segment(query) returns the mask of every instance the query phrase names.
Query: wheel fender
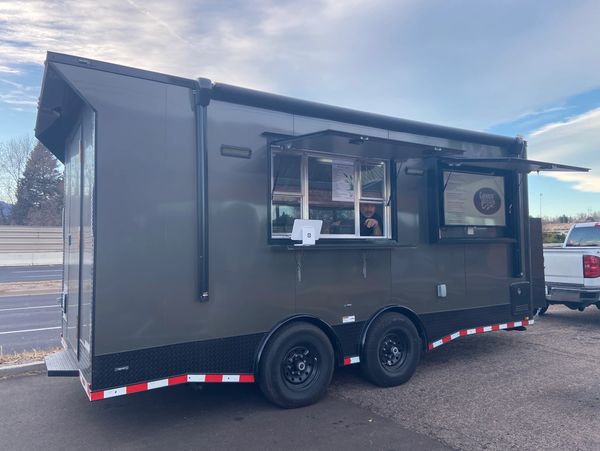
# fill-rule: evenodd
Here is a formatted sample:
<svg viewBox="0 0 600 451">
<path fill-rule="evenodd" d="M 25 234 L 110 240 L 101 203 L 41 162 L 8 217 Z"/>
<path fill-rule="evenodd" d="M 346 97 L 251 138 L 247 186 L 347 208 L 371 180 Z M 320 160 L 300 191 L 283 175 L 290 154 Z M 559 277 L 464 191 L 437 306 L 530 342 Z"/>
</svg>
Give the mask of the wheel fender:
<svg viewBox="0 0 600 451">
<path fill-rule="evenodd" d="M 333 347 L 336 364 L 339 365 L 343 362 L 343 357 L 341 354 L 341 344 L 333 328 L 327 323 L 316 316 L 305 314 L 299 314 L 289 317 L 278 323 L 268 332 L 262 340 L 257 350 L 254 360 L 254 374 L 258 375 L 260 366 L 259 365 L 263 352 L 270 340 L 282 327 L 294 322 L 306 322 L 314 325 L 321 329 L 328 337 Z"/>
<path fill-rule="evenodd" d="M 399 313 L 407 317 L 414 324 L 421 339 L 423 351 L 427 351 L 427 347 L 428 341 L 425 327 L 417 314 L 409 308 L 399 305 L 390 305 L 381 309 L 371 316 L 365 325 L 362 332 L 360 340 L 360 351 L 361 355 L 369 329 L 372 324 L 377 318 L 386 313 L 391 312 Z"/>
</svg>

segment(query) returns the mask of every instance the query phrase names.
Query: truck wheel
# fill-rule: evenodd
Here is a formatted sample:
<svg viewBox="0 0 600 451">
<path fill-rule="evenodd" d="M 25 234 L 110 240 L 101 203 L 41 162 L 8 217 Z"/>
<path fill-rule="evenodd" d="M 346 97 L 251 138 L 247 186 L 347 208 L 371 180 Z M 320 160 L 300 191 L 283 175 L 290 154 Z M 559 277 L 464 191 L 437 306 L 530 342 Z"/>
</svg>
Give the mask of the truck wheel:
<svg viewBox="0 0 600 451">
<path fill-rule="evenodd" d="M 334 368 L 334 352 L 330 341 L 324 332 L 314 325 L 303 323 L 293 323 L 277 332 L 275 336 L 271 338 L 263 352 L 259 365 L 258 381 L 262 392 L 273 403 L 284 408 L 295 408 L 315 403 L 324 396 L 330 383 Z"/>
<path fill-rule="evenodd" d="M 370 327 L 367 334 L 361 357 L 361 366 L 364 376 L 374 384 L 385 387 L 399 385 L 409 380 L 415 371 L 420 358 L 421 348 L 421 341 L 415 325 L 406 317 L 397 313 L 387 313 L 376 319 Z"/>
</svg>

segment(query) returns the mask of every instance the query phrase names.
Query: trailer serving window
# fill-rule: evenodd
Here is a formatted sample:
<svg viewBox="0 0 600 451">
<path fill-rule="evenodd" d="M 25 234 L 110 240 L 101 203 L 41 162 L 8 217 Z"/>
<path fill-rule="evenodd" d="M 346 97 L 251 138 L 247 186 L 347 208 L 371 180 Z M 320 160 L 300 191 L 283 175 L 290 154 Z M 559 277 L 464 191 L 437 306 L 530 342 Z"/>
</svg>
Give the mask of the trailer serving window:
<svg viewBox="0 0 600 451">
<path fill-rule="evenodd" d="M 276 238 L 289 238 L 295 219 L 319 219 L 323 221 L 321 237 L 337 239 L 389 239 L 391 235 L 390 214 L 386 201 L 389 195 L 389 162 L 385 160 L 360 158 L 351 156 L 304 151 L 272 151 L 271 220 L 271 237 Z"/>
<path fill-rule="evenodd" d="M 492 239 L 515 239 L 516 218 L 514 214 L 518 209 L 518 182 L 516 174 L 500 170 L 491 170 L 483 168 L 455 168 L 442 165 L 438 170 L 437 187 L 435 197 L 436 211 L 432 213 L 432 232 L 434 241 L 459 240 L 465 239 L 470 240 L 479 238 Z"/>
<path fill-rule="evenodd" d="M 430 186 L 435 193 L 432 197 L 433 210 L 430 215 L 431 232 L 433 241 L 461 239 L 471 240 L 475 238 L 496 239 L 508 239 L 515 242 L 519 241 L 518 228 L 522 207 L 522 185 L 527 173 L 543 171 L 584 171 L 588 169 L 513 157 L 483 158 L 464 158 L 452 156 L 442 156 L 434 170 L 438 175 L 436 182 Z"/>
</svg>

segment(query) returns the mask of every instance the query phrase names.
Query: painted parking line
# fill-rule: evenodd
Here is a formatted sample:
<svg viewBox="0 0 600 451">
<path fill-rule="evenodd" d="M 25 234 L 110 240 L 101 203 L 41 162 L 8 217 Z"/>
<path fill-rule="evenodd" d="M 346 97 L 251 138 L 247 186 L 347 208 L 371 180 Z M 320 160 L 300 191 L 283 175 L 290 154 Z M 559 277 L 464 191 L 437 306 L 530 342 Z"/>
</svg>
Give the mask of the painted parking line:
<svg viewBox="0 0 600 451">
<path fill-rule="evenodd" d="M 12 334 L 21 333 L 33 332 L 50 330 L 54 330 L 61 329 L 61 326 L 57 326 L 55 327 L 42 328 L 34 329 L 28 329 L 24 330 L 10 331 L 0 332 L 0 335 Z"/>
<path fill-rule="evenodd" d="M 58 303 L 53 305 L 37 306 L 26 307 L 10 308 L 0 309 L 0 312 L 18 311 L 21 310 L 40 309 L 47 308 L 57 308 L 59 307 Z"/>
</svg>

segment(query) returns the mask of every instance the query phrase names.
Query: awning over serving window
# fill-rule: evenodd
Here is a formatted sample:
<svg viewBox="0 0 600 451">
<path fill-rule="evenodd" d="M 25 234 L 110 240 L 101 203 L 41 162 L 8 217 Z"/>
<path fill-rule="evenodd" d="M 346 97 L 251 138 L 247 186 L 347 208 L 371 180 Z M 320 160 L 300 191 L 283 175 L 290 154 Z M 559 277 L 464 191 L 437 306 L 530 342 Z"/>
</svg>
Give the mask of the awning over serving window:
<svg viewBox="0 0 600 451">
<path fill-rule="evenodd" d="M 449 166 L 454 168 L 467 167 L 475 167 L 479 168 L 507 170 L 524 173 L 544 171 L 565 172 L 588 172 L 589 168 L 578 167 L 547 162 L 543 162 L 510 157 L 503 158 L 442 158 L 441 161 Z"/>
<path fill-rule="evenodd" d="M 358 145 L 364 153 L 379 156 L 383 154 L 395 155 L 400 158 L 419 158 L 435 156 L 448 156 L 464 153 L 460 150 L 451 149 L 384 138 L 333 130 L 326 130 L 318 132 L 296 136 L 275 139 L 271 144 L 281 146 L 285 149 L 310 150 L 328 152 L 339 152 Z"/>
</svg>

